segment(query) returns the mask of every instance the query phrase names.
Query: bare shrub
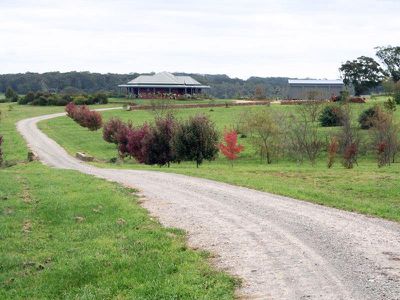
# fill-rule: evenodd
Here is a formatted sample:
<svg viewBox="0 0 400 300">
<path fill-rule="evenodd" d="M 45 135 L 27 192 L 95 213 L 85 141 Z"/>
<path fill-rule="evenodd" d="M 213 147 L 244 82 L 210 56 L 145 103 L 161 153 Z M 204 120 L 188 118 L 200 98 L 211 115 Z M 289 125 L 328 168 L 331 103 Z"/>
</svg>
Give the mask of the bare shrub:
<svg viewBox="0 0 400 300">
<path fill-rule="evenodd" d="M 173 111 L 172 104 L 172 100 L 167 98 L 163 99 L 151 99 L 150 102 L 151 110 L 155 117 L 156 118 L 162 118 L 166 116 L 167 115 L 172 115 L 172 109 Z"/>
<path fill-rule="evenodd" d="M 288 137 L 288 145 L 292 156 L 297 158 L 298 161 L 302 162 L 306 158 L 314 165 L 317 158 L 321 151 L 323 144 L 324 144 L 321 138 L 319 137 L 317 124 L 314 123 L 311 118 L 307 113 L 301 111 L 298 115 L 291 114 L 289 117 L 287 137 Z"/>
<path fill-rule="evenodd" d="M 342 107 L 340 118 L 342 126 L 338 138 L 339 139 L 340 151 L 342 155 L 342 163 L 345 168 L 349 169 L 353 168 L 354 164 L 357 164 L 357 159 L 359 151 L 360 138 L 356 129 L 352 127 L 351 118 L 351 106 L 347 104 Z"/>
<path fill-rule="evenodd" d="M 373 119 L 371 120 L 373 125 L 369 132 L 371 137 L 372 147 L 375 151 L 377 156 L 378 166 L 381 167 L 387 165 L 389 165 L 395 161 L 395 157 L 400 148 L 399 131 L 399 125 L 394 122 L 393 114 L 386 112 L 379 108 L 377 108 L 376 113 Z"/>
<path fill-rule="evenodd" d="M 242 131 L 246 133 L 254 147 L 258 149 L 258 152 L 262 160 L 266 159 L 267 163 L 270 164 L 280 151 L 283 132 L 282 125 L 284 119 L 284 115 L 267 109 L 263 109 L 253 112 L 247 112 L 242 115 L 241 120 Z"/>
<path fill-rule="evenodd" d="M 299 108 L 299 112 L 313 122 L 317 121 L 318 118 L 322 110 L 325 105 L 325 102 L 316 100 L 311 100 L 313 101 L 307 101 L 300 105 Z"/>
</svg>

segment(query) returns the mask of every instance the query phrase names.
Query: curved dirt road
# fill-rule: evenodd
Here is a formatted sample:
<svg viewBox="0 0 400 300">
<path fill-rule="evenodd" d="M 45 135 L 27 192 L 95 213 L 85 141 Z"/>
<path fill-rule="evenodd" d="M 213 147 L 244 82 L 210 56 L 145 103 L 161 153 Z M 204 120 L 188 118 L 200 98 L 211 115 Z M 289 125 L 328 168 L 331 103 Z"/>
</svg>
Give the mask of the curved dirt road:
<svg viewBox="0 0 400 300">
<path fill-rule="evenodd" d="M 238 291 L 238 295 L 244 298 L 259 299 L 400 299 L 400 224 L 324 207 L 300 201 L 208 180 L 161 172 L 107 169 L 97 168 L 86 164 L 68 155 L 64 149 L 36 128 L 36 122 L 63 115 L 55 114 L 23 120 L 17 124 L 18 129 L 25 138 L 32 150 L 36 152 L 45 164 L 58 168 L 74 169 L 78 171 L 121 183 L 139 189 L 145 197 L 143 205 L 165 225 L 181 228 L 189 232 L 189 245 L 208 250 L 215 254 L 214 262 L 220 267 L 243 279 L 243 285 Z"/>
</svg>

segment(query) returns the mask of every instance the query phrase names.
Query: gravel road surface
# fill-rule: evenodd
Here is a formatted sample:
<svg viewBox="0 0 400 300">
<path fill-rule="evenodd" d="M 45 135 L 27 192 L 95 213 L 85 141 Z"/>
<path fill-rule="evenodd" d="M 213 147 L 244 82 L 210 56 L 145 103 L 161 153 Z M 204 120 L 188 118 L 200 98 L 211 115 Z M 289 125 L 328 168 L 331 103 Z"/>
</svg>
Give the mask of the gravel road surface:
<svg viewBox="0 0 400 300">
<path fill-rule="evenodd" d="M 144 198 L 142 205 L 146 208 L 166 226 L 182 228 L 188 232 L 190 246 L 211 251 L 214 255 L 213 262 L 222 269 L 241 278 L 244 282 L 237 292 L 238 297 L 248 299 L 400 299 L 400 224 L 321 206 L 297 200 L 208 180 L 173 174 L 151 171 L 122 170 L 97 168 L 84 163 L 69 155 L 65 150 L 39 130 L 35 124 L 39 121 L 56 117 L 64 114 L 53 114 L 20 121 L 17 125 L 18 130 L 24 137 L 32 150 L 37 153 L 42 162 L 52 167 L 77 170 L 81 172 L 114 181 L 140 190 Z"/>
</svg>

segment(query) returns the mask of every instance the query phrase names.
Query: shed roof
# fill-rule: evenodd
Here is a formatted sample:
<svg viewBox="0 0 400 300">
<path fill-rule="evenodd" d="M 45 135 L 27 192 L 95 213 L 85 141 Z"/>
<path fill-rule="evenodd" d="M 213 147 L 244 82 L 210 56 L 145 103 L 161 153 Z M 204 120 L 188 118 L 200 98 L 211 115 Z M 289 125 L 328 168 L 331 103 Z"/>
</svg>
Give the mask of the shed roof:
<svg viewBox="0 0 400 300">
<path fill-rule="evenodd" d="M 307 80 L 301 79 L 303 80 L 295 79 L 289 79 L 288 81 L 289 85 L 293 84 L 310 85 L 344 85 L 343 80 Z"/>
</svg>

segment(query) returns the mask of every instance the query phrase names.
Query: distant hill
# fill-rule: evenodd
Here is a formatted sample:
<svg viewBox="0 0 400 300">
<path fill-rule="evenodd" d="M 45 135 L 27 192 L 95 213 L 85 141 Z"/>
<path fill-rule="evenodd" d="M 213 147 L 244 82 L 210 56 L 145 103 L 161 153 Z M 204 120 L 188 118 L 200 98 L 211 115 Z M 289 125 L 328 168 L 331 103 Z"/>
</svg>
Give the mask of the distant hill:
<svg viewBox="0 0 400 300">
<path fill-rule="evenodd" d="M 74 72 L 62 72 L 33 73 L 29 72 L 16 74 L 6 74 L 0 75 L 0 93 L 4 93 L 7 87 L 11 87 L 20 94 L 25 94 L 30 91 L 83 92 L 91 93 L 97 91 L 106 91 L 114 93 L 118 92 L 117 85 L 125 83 L 139 75 L 139 73 L 121 74 L 109 73 L 105 74 L 86 72 Z M 205 74 L 205 75 L 185 73 L 174 73 L 177 75 L 187 75 L 191 76 L 200 82 L 211 86 L 210 94 L 214 97 L 219 98 L 245 98 L 253 96 L 257 86 L 262 88 L 268 97 L 273 98 L 280 98 L 287 94 L 287 77 L 268 77 L 264 78 L 258 77 L 251 77 L 246 80 L 235 78 L 231 78 L 226 75 L 213 75 Z"/>
</svg>

